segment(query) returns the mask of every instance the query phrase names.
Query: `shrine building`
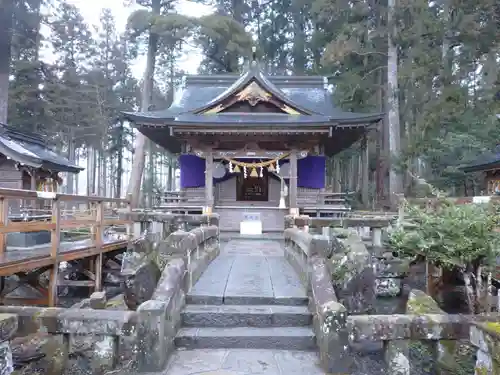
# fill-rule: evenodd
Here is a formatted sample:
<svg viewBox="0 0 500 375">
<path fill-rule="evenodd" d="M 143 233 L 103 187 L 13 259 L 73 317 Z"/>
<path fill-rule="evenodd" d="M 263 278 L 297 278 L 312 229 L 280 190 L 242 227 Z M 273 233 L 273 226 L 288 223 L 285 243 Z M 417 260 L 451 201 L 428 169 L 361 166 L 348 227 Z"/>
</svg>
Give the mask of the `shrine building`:
<svg viewBox="0 0 500 375">
<path fill-rule="evenodd" d="M 474 161 L 468 165 L 459 168 L 466 173 L 479 172 L 484 172 L 484 177 L 485 193 L 488 195 L 500 195 L 500 146 L 498 146 L 492 150 L 481 155 Z"/>
<path fill-rule="evenodd" d="M 326 159 L 360 141 L 366 150 L 366 133 L 382 119 L 382 114 L 344 112 L 335 107 L 325 78 L 317 76 L 268 76 L 261 70 L 255 55 L 242 75 L 195 75 L 186 77 L 184 86 L 168 109 L 157 111 L 125 113 L 126 118 L 145 136 L 172 153 L 179 155 L 181 193 L 174 205 L 191 212 L 197 209 L 219 213 L 221 230 L 236 231 L 241 230 L 241 222 L 247 220 L 260 221 L 264 231 L 278 231 L 283 229 L 284 214 L 316 210 L 321 194 L 325 192 Z M 364 184 L 368 185 L 368 160 L 365 156 L 363 178 Z M 340 209 L 332 200 L 330 210 Z"/>
</svg>

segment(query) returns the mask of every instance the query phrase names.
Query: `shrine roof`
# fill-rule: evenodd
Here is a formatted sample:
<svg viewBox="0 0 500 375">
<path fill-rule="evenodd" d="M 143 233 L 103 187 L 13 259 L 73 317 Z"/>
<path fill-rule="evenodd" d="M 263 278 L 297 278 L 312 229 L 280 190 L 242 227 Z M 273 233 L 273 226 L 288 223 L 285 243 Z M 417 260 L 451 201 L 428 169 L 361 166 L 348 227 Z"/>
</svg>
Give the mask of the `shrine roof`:
<svg viewBox="0 0 500 375">
<path fill-rule="evenodd" d="M 59 172 L 66 172 L 77 173 L 85 169 L 72 163 L 66 158 L 56 153 L 49 147 L 41 136 L 31 133 L 21 131 L 0 123 L 0 153 L 17 162 L 36 168 L 42 168 Z"/>
<path fill-rule="evenodd" d="M 479 156 L 476 160 L 469 164 L 459 168 L 466 173 L 471 172 L 477 172 L 489 170 L 494 169 L 500 169 L 500 145 L 498 145 L 492 151 L 486 152 Z"/>
<path fill-rule="evenodd" d="M 231 120 L 239 124 L 241 116 L 249 116 L 256 121 L 263 118 L 255 112 L 232 112 L 230 116 L 218 118 L 214 114 L 222 115 L 221 111 L 211 112 L 216 106 L 243 91 L 254 82 L 269 96 L 276 99 L 289 108 L 291 112 L 282 114 L 290 117 L 289 124 L 296 123 L 302 124 L 313 123 L 312 119 L 307 119 L 307 116 L 322 116 L 320 120 L 325 123 L 327 119 L 331 124 L 348 123 L 354 125 L 365 125 L 382 120 L 383 114 L 377 113 L 356 113 L 342 111 L 334 106 L 331 92 L 327 89 L 325 79 L 319 76 L 267 76 L 262 72 L 257 64 L 250 64 L 249 68 L 242 76 L 232 75 L 214 75 L 210 76 L 196 75 L 186 77 L 184 87 L 177 92 L 171 106 L 164 110 L 141 112 L 124 112 L 125 117 L 138 125 L 180 125 L 185 122 L 185 116 L 189 116 L 189 124 L 198 123 L 202 124 L 213 123 L 222 118 L 227 122 Z"/>
</svg>

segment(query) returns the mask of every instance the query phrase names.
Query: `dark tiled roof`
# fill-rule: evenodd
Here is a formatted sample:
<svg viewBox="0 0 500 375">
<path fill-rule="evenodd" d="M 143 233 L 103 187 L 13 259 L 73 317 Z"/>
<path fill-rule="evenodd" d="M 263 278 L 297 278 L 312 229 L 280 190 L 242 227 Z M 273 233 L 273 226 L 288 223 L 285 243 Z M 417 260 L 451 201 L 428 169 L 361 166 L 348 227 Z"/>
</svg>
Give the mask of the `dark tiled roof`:
<svg viewBox="0 0 500 375">
<path fill-rule="evenodd" d="M 460 167 L 464 172 L 475 172 L 489 169 L 498 166 L 500 167 L 500 145 L 497 145 L 493 151 L 487 152 L 481 155 L 473 162 L 467 165 Z"/>
<path fill-rule="evenodd" d="M 0 153 L 18 162 L 37 168 L 43 168 L 56 171 L 77 173 L 84 169 L 71 163 L 68 159 L 59 155 L 49 148 L 41 136 L 34 134 L 23 132 L 6 125 L 0 124 Z"/>
<path fill-rule="evenodd" d="M 197 112 L 212 106 L 216 103 L 228 97 L 245 86 L 254 79 L 274 95 L 292 107 L 311 115 L 320 115 L 328 117 L 332 123 L 363 123 L 379 121 L 383 115 L 378 113 L 374 114 L 346 112 L 334 107 L 331 94 L 325 87 L 324 77 L 296 76 L 266 76 L 257 68 L 251 68 L 241 76 L 233 75 L 194 76 L 187 77 L 183 88 L 176 93 L 174 101 L 168 109 L 158 111 L 140 112 L 126 112 L 125 117 L 134 122 L 151 122 L 160 123 L 160 120 L 178 123 L 177 117 L 182 114 Z M 287 115 L 295 117 L 295 121 L 304 119 L 304 116 L 300 119 L 293 115 Z M 200 122 L 206 122 L 210 117 L 205 120 L 200 118 Z"/>
</svg>

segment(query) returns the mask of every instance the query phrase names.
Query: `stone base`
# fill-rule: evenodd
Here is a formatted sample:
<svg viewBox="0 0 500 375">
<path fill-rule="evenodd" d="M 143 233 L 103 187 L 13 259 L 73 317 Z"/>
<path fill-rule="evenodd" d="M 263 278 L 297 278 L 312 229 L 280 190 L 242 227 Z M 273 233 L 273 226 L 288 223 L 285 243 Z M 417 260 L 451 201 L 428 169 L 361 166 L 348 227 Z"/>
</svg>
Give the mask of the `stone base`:
<svg viewBox="0 0 500 375">
<path fill-rule="evenodd" d="M 42 231 L 38 232 L 18 233 L 7 233 L 7 246 L 16 247 L 33 247 L 33 246 L 49 244 L 51 241 L 51 236 L 49 231 Z"/>
</svg>

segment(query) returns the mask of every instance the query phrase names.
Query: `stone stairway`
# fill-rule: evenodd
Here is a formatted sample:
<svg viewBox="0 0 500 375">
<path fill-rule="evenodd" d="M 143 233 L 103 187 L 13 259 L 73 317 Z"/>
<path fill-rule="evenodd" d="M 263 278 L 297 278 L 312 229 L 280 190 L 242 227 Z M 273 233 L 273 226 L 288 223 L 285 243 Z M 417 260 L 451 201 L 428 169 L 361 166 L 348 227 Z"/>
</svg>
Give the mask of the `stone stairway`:
<svg viewBox="0 0 500 375">
<path fill-rule="evenodd" d="M 241 301 L 249 304 L 233 305 L 209 305 L 193 304 L 187 305 L 182 314 L 183 327 L 175 339 L 176 346 L 189 349 L 212 348 L 241 348 L 264 349 L 306 350 L 316 350 L 315 338 L 311 326 L 312 317 L 307 308 L 305 302 L 301 305 L 283 305 L 275 304 L 261 305 L 251 304 L 251 301 Z"/>
<path fill-rule="evenodd" d="M 268 241 L 268 249 L 262 249 L 262 241 L 230 241 L 234 251 L 229 248 L 216 259 L 187 296 L 186 301 L 187 305 L 182 313 L 182 326 L 175 340 L 176 347 L 188 349 L 229 349 L 246 348 L 251 349 L 316 350 L 315 337 L 312 328 L 312 317 L 307 308 L 308 299 L 296 275 L 281 254 L 282 248 L 277 242 Z M 246 251 L 240 248 L 235 252 L 238 245 L 251 246 L 260 245 Z"/>
</svg>

